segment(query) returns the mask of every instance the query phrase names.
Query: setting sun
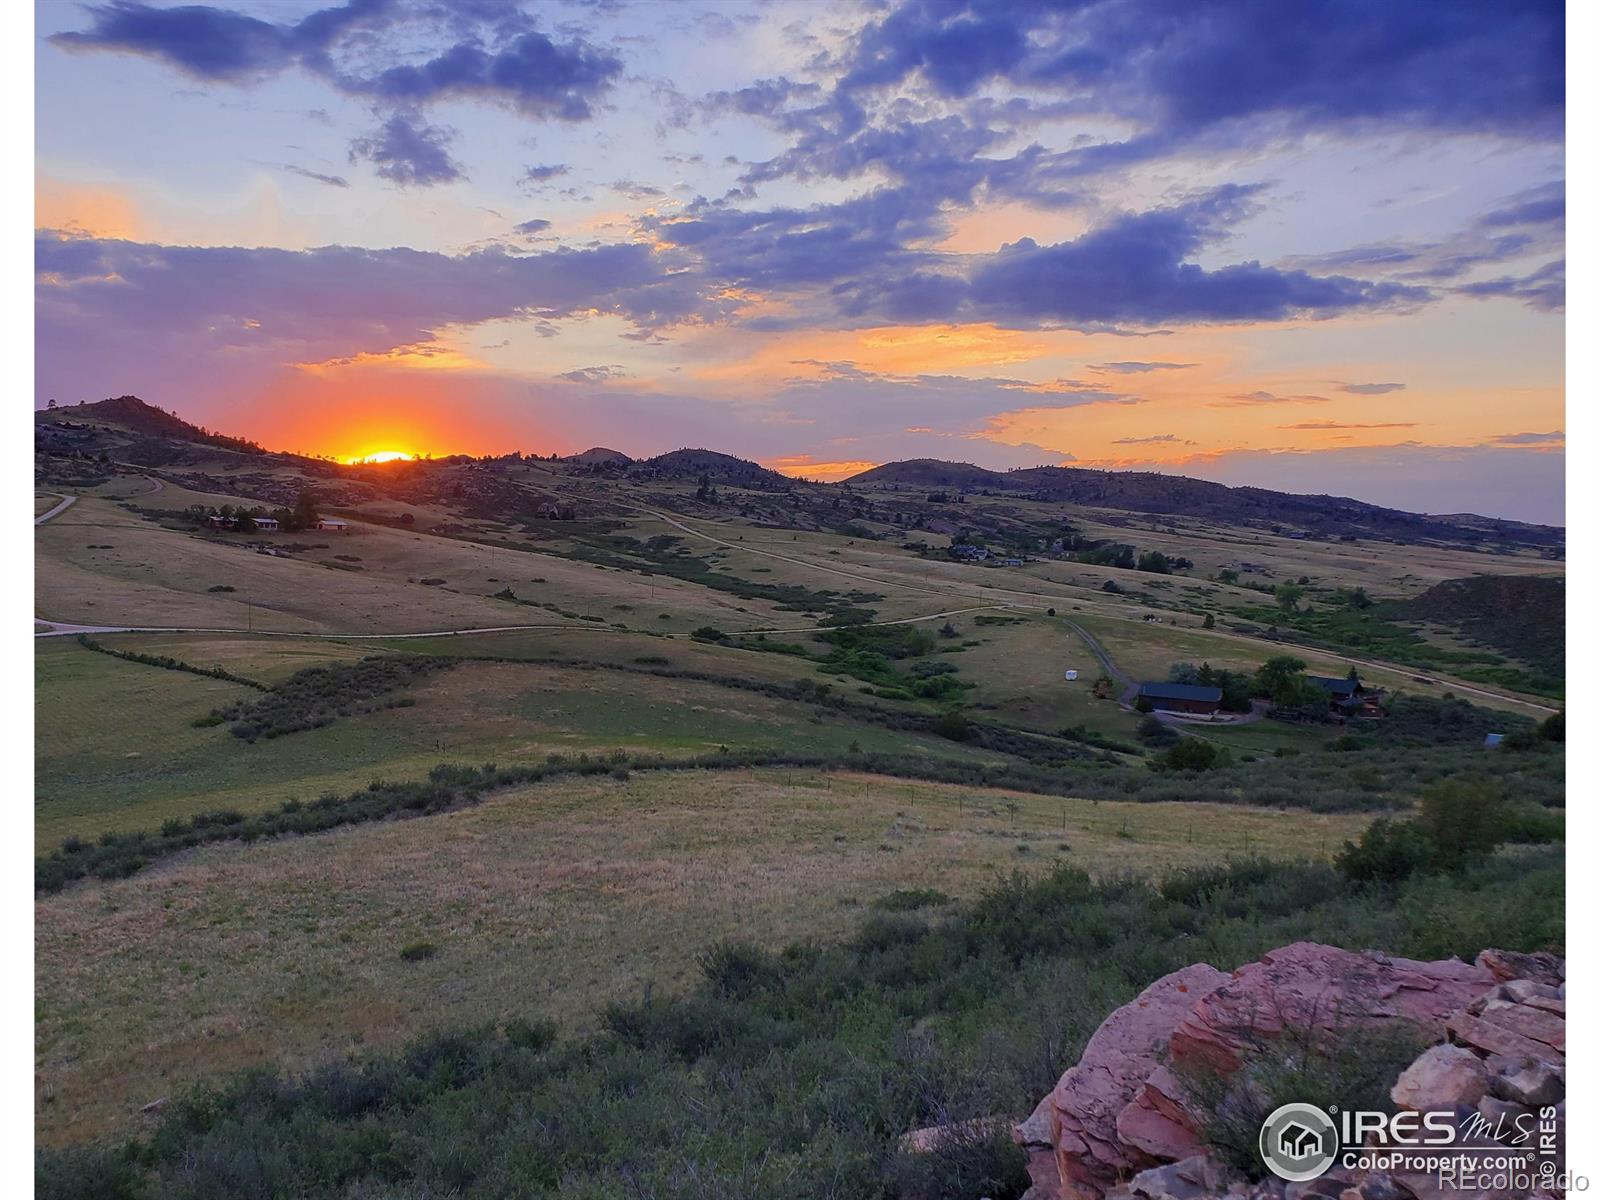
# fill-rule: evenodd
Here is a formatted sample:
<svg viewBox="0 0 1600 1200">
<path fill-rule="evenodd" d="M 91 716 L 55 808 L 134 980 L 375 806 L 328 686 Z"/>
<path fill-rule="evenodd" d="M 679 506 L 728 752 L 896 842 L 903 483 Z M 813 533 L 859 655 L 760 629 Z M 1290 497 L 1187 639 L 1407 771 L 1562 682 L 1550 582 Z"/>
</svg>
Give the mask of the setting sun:
<svg viewBox="0 0 1600 1200">
<path fill-rule="evenodd" d="M 415 456 L 408 452 L 393 450 L 381 450 L 366 454 L 352 457 L 346 460 L 348 464 L 353 465 L 412 460 Z"/>
</svg>

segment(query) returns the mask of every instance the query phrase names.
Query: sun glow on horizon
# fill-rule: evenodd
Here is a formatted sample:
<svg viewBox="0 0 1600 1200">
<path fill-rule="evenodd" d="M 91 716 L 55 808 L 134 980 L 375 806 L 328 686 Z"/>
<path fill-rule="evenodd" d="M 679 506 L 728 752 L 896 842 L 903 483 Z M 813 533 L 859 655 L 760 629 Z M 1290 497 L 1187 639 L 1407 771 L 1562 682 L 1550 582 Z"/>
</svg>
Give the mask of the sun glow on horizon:
<svg viewBox="0 0 1600 1200">
<path fill-rule="evenodd" d="M 413 453 L 395 450 L 378 450 L 366 454 L 349 457 L 345 460 L 348 465 L 357 465 L 383 463 L 412 460 L 416 457 Z"/>
</svg>

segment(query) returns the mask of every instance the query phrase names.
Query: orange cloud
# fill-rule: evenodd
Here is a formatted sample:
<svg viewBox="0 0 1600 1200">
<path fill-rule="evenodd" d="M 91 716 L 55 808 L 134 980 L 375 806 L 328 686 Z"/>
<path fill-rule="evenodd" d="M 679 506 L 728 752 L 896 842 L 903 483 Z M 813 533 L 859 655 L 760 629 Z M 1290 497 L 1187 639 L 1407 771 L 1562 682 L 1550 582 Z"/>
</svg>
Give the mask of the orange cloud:
<svg viewBox="0 0 1600 1200">
<path fill-rule="evenodd" d="M 72 183 L 41 174 L 35 178 L 35 228 L 61 230 L 92 237 L 134 240 L 144 240 L 150 236 L 149 225 L 132 199 L 124 192 L 114 186 Z"/>
<path fill-rule="evenodd" d="M 817 377 L 825 369 L 818 364 L 848 362 L 867 372 L 903 375 L 958 373 L 976 368 L 991 374 L 998 368 L 1062 357 L 1079 334 L 1009 330 L 988 324 L 894 326 L 848 331 L 808 331 L 769 335 L 751 355 L 748 351 L 749 333 L 713 333 L 702 340 L 710 358 L 724 361 L 697 370 L 694 377 L 705 382 L 777 381 L 793 377 Z M 732 353 L 732 344 L 723 348 L 715 343 L 736 336 L 742 353 Z"/>
<path fill-rule="evenodd" d="M 296 369 L 318 375 L 326 375 L 351 368 L 392 367 L 413 370 L 480 370 L 486 368 L 486 364 L 449 346 L 435 343 L 414 343 L 379 353 L 363 352 L 347 357 L 293 364 Z"/>
</svg>

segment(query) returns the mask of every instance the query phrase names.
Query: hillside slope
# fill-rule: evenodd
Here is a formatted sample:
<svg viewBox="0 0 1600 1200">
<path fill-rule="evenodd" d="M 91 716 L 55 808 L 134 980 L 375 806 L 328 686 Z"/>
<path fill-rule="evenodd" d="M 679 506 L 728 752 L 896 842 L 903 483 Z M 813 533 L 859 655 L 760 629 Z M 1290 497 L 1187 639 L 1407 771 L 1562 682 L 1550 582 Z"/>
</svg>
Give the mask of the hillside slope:
<svg viewBox="0 0 1600 1200">
<path fill-rule="evenodd" d="M 998 491 L 1038 500 L 1154 514 L 1190 516 L 1230 523 L 1272 527 L 1322 537 L 1348 534 L 1408 541 L 1427 540 L 1471 544 L 1506 542 L 1554 548 L 1564 544 L 1563 529 L 1468 515 L 1437 517 L 1391 509 L 1345 497 L 1286 493 L 1251 487 L 1235 487 L 1177 475 L 1046 466 L 1005 472 L 990 471 L 970 464 L 921 459 L 885 464 L 844 481 L 856 487 L 958 487 L 971 491 Z"/>
<path fill-rule="evenodd" d="M 1558 677 L 1565 675 L 1565 580 L 1559 577 L 1486 575 L 1443 581 L 1399 607 L 1407 618 L 1450 627 L 1468 637 Z"/>
</svg>

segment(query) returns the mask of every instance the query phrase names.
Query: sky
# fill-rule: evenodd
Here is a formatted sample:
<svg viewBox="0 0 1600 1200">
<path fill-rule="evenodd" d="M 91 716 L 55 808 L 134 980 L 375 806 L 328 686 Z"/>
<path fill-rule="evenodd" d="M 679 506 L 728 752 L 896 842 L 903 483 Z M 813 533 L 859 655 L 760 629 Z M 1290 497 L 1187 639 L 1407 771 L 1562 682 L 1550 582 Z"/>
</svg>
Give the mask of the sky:
<svg viewBox="0 0 1600 1200">
<path fill-rule="evenodd" d="M 347 459 L 370 453 L 571 453 L 598 444 L 639 456 L 703 445 L 825 481 L 889 461 L 926 456 L 1003 469 L 1049 464 L 1165 472 L 1299 492 L 1346 495 L 1406 509 L 1564 523 L 1564 23 L 1555 0 L 1395 4 L 1392 0 L 910 0 L 884 3 L 369 0 L 180 5 L 49 1 L 36 7 L 36 406 L 133 393 L 198 423 L 280 448 Z"/>
</svg>

